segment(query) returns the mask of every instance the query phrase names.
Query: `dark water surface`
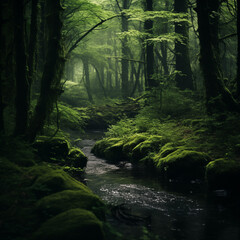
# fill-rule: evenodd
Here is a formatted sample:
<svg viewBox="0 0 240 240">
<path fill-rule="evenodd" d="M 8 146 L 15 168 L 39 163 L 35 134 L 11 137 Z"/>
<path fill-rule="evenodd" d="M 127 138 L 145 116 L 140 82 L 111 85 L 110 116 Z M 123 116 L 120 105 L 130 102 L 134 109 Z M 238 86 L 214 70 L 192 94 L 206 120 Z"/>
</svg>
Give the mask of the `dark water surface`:
<svg viewBox="0 0 240 240">
<path fill-rule="evenodd" d="M 146 176 L 139 170 L 133 168 L 129 163 L 118 166 L 108 163 L 103 159 L 97 158 L 91 153 L 91 149 L 95 142 L 95 139 L 103 133 L 96 132 L 85 136 L 83 140 L 79 141 L 77 145 L 81 148 L 88 158 L 88 163 L 86 171 L 87 184 L 92 191 L 101 197 L 107 204 L 116 205 L 122 205 L 130 213 L 135 216 L 140 216 L 147 220 L 141 223 L 133 224 L 113 218 L 108 219 L 115 228 L 121 232 L 126 239 L 140 239 L 179 240 L 240 240 L 240 230 L 239 207 L 238 202 L 227 207 L 224 203 L 224 198 L 216 202 L 207 200 L 201 193 L 198 184 L 194 183 L 189 187 L 180 187 L 172 182 L 167 186 L 163 184 L 154 176 Z M 144 238 L 142 234 L 147 231 Z"/>
</svg>

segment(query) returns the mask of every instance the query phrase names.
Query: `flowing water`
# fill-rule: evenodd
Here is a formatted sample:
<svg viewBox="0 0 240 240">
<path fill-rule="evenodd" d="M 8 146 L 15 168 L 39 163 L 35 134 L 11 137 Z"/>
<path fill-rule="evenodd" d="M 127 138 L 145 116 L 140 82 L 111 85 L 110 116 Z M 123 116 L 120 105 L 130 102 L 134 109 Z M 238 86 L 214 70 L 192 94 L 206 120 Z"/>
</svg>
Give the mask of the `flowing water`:
<svg viewBox="0 0 240 240">
<path fill-rule="evenodd" d="M 128 219 L 111 217 L 108 219 L 115 228 L 122 233 L 125 239 L 148 239 L 171 240 L 240 240 L 240 229 L 239 208 L 238 204 L 226 207 L 224 203 L 224 199 L 217 202 L 209 201 L 201 194 L 201 190 L 198 183 L 193 183 L 186 187 L 175 183 L 163 184 L 154 176 L 145 175 L 141 170 L 133 168 L 130 163 L 122 164 L 118 166 L 108 163 L 103 159 L 97 158 L 91 153 L 91 149 L 94 145 L 97 132 L 84 137 L 86 138 L 78 143 L 78 145 L 88 157 L 88 164 L 86 170 L 86 175 L 87 185 L 109 205 L 118 206 L 122 207 L 127 216 L 133 216 L 140 217 L 141 221 L 128 221 Z"/>
</svg>

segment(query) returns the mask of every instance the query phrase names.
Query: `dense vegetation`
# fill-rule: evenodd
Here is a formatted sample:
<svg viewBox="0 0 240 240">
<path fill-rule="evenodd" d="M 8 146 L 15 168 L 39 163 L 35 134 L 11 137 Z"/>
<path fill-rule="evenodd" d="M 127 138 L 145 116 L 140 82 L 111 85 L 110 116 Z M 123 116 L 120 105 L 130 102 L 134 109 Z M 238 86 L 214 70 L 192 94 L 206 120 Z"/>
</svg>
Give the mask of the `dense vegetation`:
<svg viewBox="0 0 240 240">
<path fill-rule="evenodd" d="M 82 183 L 87 160 L 81 150 L 75 147 L 71 132 L 76 131 L 81 132 L 99 128 L 106 131 L 105 137 L 94 145 L 93 153 L 114 163 L 128 161 L 136 166 L 155 173 L 164 181 L 172 180 L 181 182 L 198 181 L 206 184 L 209 191 L 224 189 L 231 200 L 239 198 L 240 168 L 240 125 L 239 121 L 240 105 L 240 23 L 239 0 L 115 0 L 54 0 L 5 0 L 0 3 L 1 19 L 0 32 L 1 64 L 0 87 L 0 173 L 2 181 L 0 203 L 0 230 L 5 239 L 78 239 L 79 235 L 86 239 L 118 238 L 105 221 L 104 215 L 107 211 L 103 202 Z"/>
</svg>

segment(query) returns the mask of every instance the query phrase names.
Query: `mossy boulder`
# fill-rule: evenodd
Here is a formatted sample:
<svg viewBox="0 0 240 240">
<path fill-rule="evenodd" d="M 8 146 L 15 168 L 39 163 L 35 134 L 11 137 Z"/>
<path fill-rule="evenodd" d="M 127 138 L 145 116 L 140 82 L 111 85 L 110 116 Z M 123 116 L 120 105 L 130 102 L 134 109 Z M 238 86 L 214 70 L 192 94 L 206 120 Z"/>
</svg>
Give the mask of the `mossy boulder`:
<svg viewBox="0 0 240 240">
<path fill-rule="evenodd" d="M 238 194 L 240 195 L 239 191 L 240 187 L 240 162 L 222 159 L 217 159 L 217 160 L 210 162 L 206 167 L 206 179 L 209 189 L 212 190 L 224 189 L 230 191 L 231 193 Z"/>
<path fill-rule="evenodd" d="M 123 151 L 124 140 L 121 140 L 111 145 L 104 150 L 104 156 L 108 161 L 115 162 L 124 161 L 126 158 L 126 156 Z"/>
<path fill-rule="evenodd" d="M 135 134 L 131 136 L 126 139 L 126 141 L 123 146 L 123 152 L 130 157 L 132 151 L 136 146 L 142 142 L 144 142 L 147 138 L 147 136 L 143 134 Z"/>
<path fill-rule="evenodd" d="M 41 138 L 37 140 L 34 144 L 34 146 L 37 150 L 38 155 L 40 156 L 42 160 L 47 161 L 54 161 L 54 160 L 58 162 L 64 161 L 64 160 L 68 155 L 70 147 L 70 145 L 68 141 L 64 138 L 60 137 L 49 138 L 42 136 Z"/>
<path fill-rule="evenodd" d="M 58 169 L 55 170 L 50 168 L 45 165 L 41 165 L 43 166 L 38 166 L 30 168 L 28 172 L 28 176 L 33 178 L 33 183 L 31 187 L 34 192 L 41 196 L 45 196 L 54 193 L 69 189 L 72 190 L 82 190 L 80 191 L 91 193 L 91 191 L 82 183 L 73 178 L 66 173 L 62 170 Z"/>
<path fill-rule="evenodd" d="M 105 150 L 110 147 L 114 145 L 123 139 L 119 138 L 104 138 L 104 139 L 97 141 L 92 149 L 92 153 L 93 153 L 98 157 L 103 157 L 101 158 L 105 157 Z"/>
<path fill-rule="evenodd" d="M 65 211 L 75 208 L 80 208 L 88 210 L 92 212 L 100 219 L 104 219 L 104 209 L 105 205 L 104 204 L 97 195 L 85 191 L 79 190 L 65 190 L 60 192 L 46 196 L 39 200 L 36 204 L 38 211 L 44 215 L 45 216 L 54 216 Z"/>
<path fill-rule="evenodd" d="M 32 240 L 67 240 L 65 239 L 72 240 L 77 240 L 81 239 L 92 240 L 105 240 L 102 224 L 92 212 L 78 208 L 75 209 L 72 209 L 59 214 L 56 216 L 51 218 L 44 223 L 33 236 Z"/>
<path fill-rule="evenodd" d="M 166 156 L 167 157 L 161 158 L 161 154 L 157 154 L 154 159 L 157 170 L 164 176 L 170 179 L 190 180 L 197 179 L 203 179 L 204 177 L 205 172 L 205 168 L 209 161 L 210 161 L 210 157 L 207 154 L 195 151 L 186 150 L 182 149 L 179 149 L 175 151 Z"/>
<path fill-rule="evenodd" d="M 163 158 L 170 154 L 178 149 L 178 148 L 175 144 L 170 142 L 170 143 L 165 144 L 160 150 L 159 153 L 159 157 L 162 158 Z"/>
<path fill-rule="evenodd" d="M 133 148 L 131 156 L 131 158 L 134 162 L 139 160 L 145 157 L 151 152 L 156 152 L 166 143 L 166 139 L 164 137 L 156 135 L 153 135 L 149 137 L 144 141 L 140 142 L 137 146 Z"/>
<path fill-rule="evenodd" d="M 72 148 L 69 152 L 68 156 L 66 160 L 66 164 L 69 166 L 72 166 L 76 168 L 82 168 L 86 167 L 87 163 L 87 158 L 83 152 L 80 149 L 76 148 Z"/>
</svg>

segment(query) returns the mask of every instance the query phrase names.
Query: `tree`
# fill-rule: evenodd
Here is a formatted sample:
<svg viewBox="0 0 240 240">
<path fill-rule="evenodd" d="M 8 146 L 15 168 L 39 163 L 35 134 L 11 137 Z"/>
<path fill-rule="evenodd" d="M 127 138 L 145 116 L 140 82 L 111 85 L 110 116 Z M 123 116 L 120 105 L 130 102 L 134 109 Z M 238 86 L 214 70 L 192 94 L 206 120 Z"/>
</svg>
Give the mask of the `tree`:
<svg viewBox="0 0 240 240">
<path fill-rule="evenodd" d="M 43 74 L 41 84 L 40 94 L 34 114 L 27 132 L 27 138 L 29 141 L 33 141 L 38 133 L 40 132 L 44 125 L 46 119 L 52 110 L 53 106 L 56 102 L 61 92 L 61 88 L 60 83 L 63 71 L 65 61 L 63 53 L 62 39 L 61 32 L 62 28 L 62 24 L 61 15 L 63 10 L 60 3 L 60 0 L 54 1 L 48 0 L 46 3 L 46 29 L 48 42 L 47 43 L 47 51 Z"/>
<path fill-rule="evenodd" d="M 24 8 L 25 0 L 15 0 L 14 3 L 15 28 L 14 33 L 15 31 L 15 41 L 16 63 L 16 98 L 15 102 L 16 110 L 16 118 L 15 135 L 24 135 L 27 129 L 29 116 L 28 117 L 29 111 L 30 100 L 29 98 L 30 86 L 27 74 L 27 60 L 25 40 L 25 31 L 24 12 Z"/>
<path fill-rule="evenodd" d="M 231 94 L 224 84 L 221 70 L 219 52 L 219 43 L 218 34 L 219 20 L 219 16 L 220 0 L 197 0 L 197 9 L 199 31 L 200 49 L 200 62 L 204 78 L 205 91 L 206 97 L 206 105 L 207 111 L 210 115 L 215 112 L 221 112 L 225 110 L 239 111 L 239 107 L 238 103 L 234 100 Z"/>
<path fill-rule="evenodd" d="M 148 35 L 147 39 L 146 40 L 146 77 L 145 84 L 147 89 L 152 89 L 152 88 L 157 86 L 157 83 L 154 78 L 154 67 L 155 63 L 154 58 L 154 43 L 150 41 L 148 41 L 148 38 L 151 38 L 153 33 L 153 20 L 149 19 L 148 18 L 145 22 L 144 26 L 145 30 Z M 146 0 L 145 3 L 145 11 L 153 11 L 153 1 L 151 0 Z"/>
<path fill-rule="evenodd" d="M 237 94 L 239 99 L 240 97 L 240 5 L 239 1 L 236 1 L 237 7 L 236 5 L 237 11 L 237 39 L 238 43 L 237 50 L 238 48 L 237 53 Z"/>
<path fill-rule="evenodd" d="M 175 33 L 179 35 L 181 40 L 177 39 L 175 41 L 176 70 L 178 73 L 175 78 L 176 82 L 178 88 L 182 90 L 189 89 L 193 90 L 193 76 L 190 63 L 189 52 L 189 25 L 187 21 L 182 21 L 184 22 L 175 22 Z M 175 0 L 174 3 L 174 11 L 177 13 L 182 13 L 187 14 L 188 12 L 188 0 Z"/>
</svg>

